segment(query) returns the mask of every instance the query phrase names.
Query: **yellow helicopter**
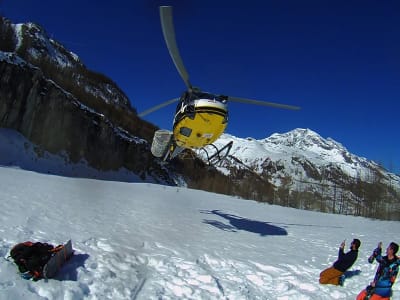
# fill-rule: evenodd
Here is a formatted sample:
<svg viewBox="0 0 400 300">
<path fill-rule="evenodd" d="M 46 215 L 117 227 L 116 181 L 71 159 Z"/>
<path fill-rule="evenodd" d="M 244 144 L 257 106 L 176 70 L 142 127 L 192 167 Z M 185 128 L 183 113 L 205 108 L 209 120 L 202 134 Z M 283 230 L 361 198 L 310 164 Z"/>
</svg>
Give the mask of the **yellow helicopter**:
<svg viewBox="0 0 400 300">
<path fill-rule="evenodd" d="M 213 144 L 221 135 L 226 129 L 228 122 L 228 101 L 239 102 L 248 104 L 268 106 L 293 110 L 301 109 L 299 107 L 288 105 L 230 96 L 219 95 L 201 91 L 199 88 L 192 86 L 189 80 L 189 76 L 184 65 L 177 46 L 173 21 L 172 6 L 160 6 L 160 16 L 163 35 L 171 57 L 177 69 L 187 88 L 180 98 L 175 98 L 162 103 L 137 115 L 141 117 L 173 103 L 178 102 L 173 122 L 173 130 L 171 131 L 162 129 L 155 132 L 151 148 L 152 154 L 156 157 L 161 158 L 165 161 L 169 161 L 186 149 L 201 149 L 205 151 L 209 164 L 214 164 L 224 159 L 229 153 L 232 146 L 232 142 L 219 149 Z M 210 156 L 205 147 L 209 145 L 214 146 L 214 153 Z"/>
</svg>

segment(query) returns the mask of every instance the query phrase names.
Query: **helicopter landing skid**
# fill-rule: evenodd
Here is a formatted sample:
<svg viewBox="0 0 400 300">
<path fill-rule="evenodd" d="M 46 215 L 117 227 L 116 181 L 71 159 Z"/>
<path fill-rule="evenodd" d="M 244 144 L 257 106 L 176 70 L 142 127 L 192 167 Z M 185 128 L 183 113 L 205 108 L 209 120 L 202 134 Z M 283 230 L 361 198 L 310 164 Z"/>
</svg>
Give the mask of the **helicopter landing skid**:
<svg viewBox="0 0 400 300">
<path fill-rule="evenodd" d="M 214 147 L 216 151 L 210 156 L 206 149 L 204 147 L 200 149 L 203 150 L 206 154 L 208 162 L 208 165 L 212 166 L 217 165 L 220 163 L 228 156 L 233 144 L 233 140 L 228 143 L 220 149 L 219 149 L 213 144 L 208 144 Z"/>
</svg>

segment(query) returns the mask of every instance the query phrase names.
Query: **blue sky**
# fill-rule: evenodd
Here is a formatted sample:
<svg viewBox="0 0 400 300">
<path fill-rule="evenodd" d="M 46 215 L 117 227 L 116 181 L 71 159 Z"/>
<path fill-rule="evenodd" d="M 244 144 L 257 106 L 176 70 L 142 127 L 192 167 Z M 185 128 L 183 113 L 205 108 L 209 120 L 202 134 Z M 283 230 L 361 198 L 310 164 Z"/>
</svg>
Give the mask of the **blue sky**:
<svg viewBox="0 0 400 300">
<path fill-rule="evenodd" d="M 192 84 L 210 92 L 301 106 L 301 111 L 292 111 L 234 103 L 230 104 L 230 122 L 226 132 L 239 137 L 265 138 L 276 132 L 282 133 L 297 128 L 310 128 L 325 138 L 330 137 L 341 143 L 351 152 L 382 164 L 388 169 L 400 174 L 400 113 L 400 1 L 394 1 L 290 0 L 272 1 L 180 0 L 96 1 L 0 0 L 0 13 L 15 23 L 31 21 L 42 25 L 50 35 L 79 56 L 88 68 L 104 74 L 114 80 L 127 95 L 138 112 L 180 95 L 186 87 L 178 74 L 165 46 L 160 25 L 158 5 L 173 5 L 177 42 Z M 146 119 L 162 128 L 171 129 L 174 109 L 173 105 L 150 115 Z"/>
</svg>

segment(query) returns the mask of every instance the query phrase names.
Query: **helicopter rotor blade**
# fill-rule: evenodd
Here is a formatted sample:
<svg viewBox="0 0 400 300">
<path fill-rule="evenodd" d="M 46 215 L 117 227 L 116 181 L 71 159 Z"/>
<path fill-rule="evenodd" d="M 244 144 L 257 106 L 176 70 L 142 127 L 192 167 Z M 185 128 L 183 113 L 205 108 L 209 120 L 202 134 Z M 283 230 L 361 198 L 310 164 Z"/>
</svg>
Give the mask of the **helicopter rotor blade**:
<svg viewBox="0 0 400 300">
<path fill-rule="evenodd" d="M 228 101 L 230 101 L 242 103 L 257 105 L 274 107 L 279 108 L 293 110 L 299 110 L 300 108 L 301 107 L 289 105 L 276 103 L 263 101 L 256 100 L 243 98 L 235 97 L 228 96 Z"/>
<path fill-rule="evenodd" d="M 180 75 L 188 89 L 191 89 L 192 87 L 189 80 L 189 76 L 187 72 L 179 52 L 176 41 L 175 35 L 175 31 L 173 21 L 172 6 L 160 6 L 160 16 L 163 34 L 170 55 Z"/>
<path fill-rule="evenodd" d="M 146 110 L 139 114 L 137 115 L 140 117 L 142 117 L 151 113 L 157 110 L 174 103 L 179 101 L 181 99 L 179 98 L 176 98 L 169 100 L 162 103 Z"/>
</svg>

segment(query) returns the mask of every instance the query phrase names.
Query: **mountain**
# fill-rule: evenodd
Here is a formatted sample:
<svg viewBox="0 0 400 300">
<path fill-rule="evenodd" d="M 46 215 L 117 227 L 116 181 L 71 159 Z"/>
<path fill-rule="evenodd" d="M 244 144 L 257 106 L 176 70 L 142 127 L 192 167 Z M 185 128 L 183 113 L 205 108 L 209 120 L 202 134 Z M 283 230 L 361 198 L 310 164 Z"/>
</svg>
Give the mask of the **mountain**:
<svg viewBox="0 0 400 300">
<path fill-rule="evenodd" d="M 273 196 L 278 198 L 277 202 L 269 201 L 280 204 L 287 204 L 296 208 L 317 209 L 324 211 L 358 215 L 381 216 L 388 214 L 399 217 L 400 213 L 400 177 L 387 171 L 376 163 L 365 158 L 357 156 L 351 153 L 341 144 L 330 138 L 325 139 L 312 130 L 298 128 L 286 133 L 280 134 L 276 133 L 264 139 L 258 140 L 251 138 L 244 139 L 225 134 L 215 143 L 217 147 L 222 147 L 232 141 L 233 146 L 226 160 L 217 167 L 222 172 L 228 175 L 237 173 L 241 169 L 250 170 L 276 186 L 278 195 Z"/>
<path fill-rule="evenodd" d="M 21 24 L 13 24 L 5 18 L 0 18 L 0 31 L 1 35 L 0 54 L 0 127 L 16 130 L 32 143 L 42 152 L 47 151 L 52 154 L 65 153 L 69 163 L 87 162 L 90 167 L 103 171 L 125 168 L 144 178 L 148 177 L 171 184 L 175 184 L 167 169 L 152 157 L 148 143 L 157 127 L 138 118 L 135 109 L 131 108 L 128 98 L 112 81 L 103 75 L 87 70 L 77 56 L 49 37 L 41 27 L 33 23 Z"/>
<path fill-rule="evenodd" d="M 42 158 L 58 155 L 64 163 L 72 166 L 63 171 L 59 168 L 33 167 L 42 172 L 73 176 L 103 178 L 100 174 L 105 173 L 115 175 L 104 175 L 104 179 L 119 178 L 115 180 L 157 182 L 170 185 L 177 185 L 287 206 L 334 213 L 359 215 L 387 219 L 400 219 L 399 198 L 399 176 L 387 172 L 377 164 L 349 153 L 341 144 L 331 139 L 325 139 L 310 130 L 298 129 L 282 134 L 275 134 L 262 140 L 236 138 L 225 133 L 215 144 L 220 148 L 233 140 L 233 144 L 230 154 L 225 161 L 216 167 L 208 166 L 202 150 L 196 154 L 188 151 L 181 157 L 168 164 L 153 157 L 150 152 L 150 146 L 156 126 L 139 118 L 126 95 L 112 80 L 103 75 L 87 69 L 79 57 L 48 36 L 43 28 L 34 23 L 14 24 L 0 16 L 0 127 L 14 130 L 22 135 L 18 140 L 32 149 L 36 159 L 44 163 Z M 12 163 L 6 153 L 4 161 Z M 115 174 L 123 169 L 124 176 Z"/>
<path fill-rule="evenodd" d="M 388 172 L 376 163 L 365 158 L 357 156 L 351 153 L 341 144 L 330 138 L 325 139 L 315 132 L 309 129 L 304 129 L 298 128 L 283 134 L 276 133 L 262 140 L 256 140 L 252 138 L 242 139 L 225 133 L 215 144 L 221 147 L 228 142 L 233 141 L 233 146 L 231 150 L 231 154 L 260 175 L 271 170 L 274 174 L 275 184 L 280 185 L 281 183 L 279 179 L 283 178 L 290 174 L 295 180 L 302 180 L 307 177 L 309 180 L 320 181 L 323 175 L 321 170 L 327 171 L 335 169 L 337 172 L 341 173 L 341 177 L 331 178 L 339 181 L 347 177 L 355 177 L 359 178 L 363 181 L 371 181 L 372 173 L 381 173 L 384 182 L 388 183 L 391 181 L 400 184 L 399 177 L 394 174 Z M 219 168 L 227 167 L 227 163 Z"/>
<path fill-rule="evenodd" d="M 60 71 L 56 79 L 63 82 L 61 77 L 66 75 L 71 76 L 71 80 L 76 87 L 81 87 L 86 91 L 88 95 L 94 95 L 106 103 L 112 103 L 127 109 L 131 109 L 129 99 L 117 85 L 109 79 L 102 75 L 88 70 L 76 54 L 68 50 L 62 45 L 53 39 L 50 38 L 42 27 L 34 23 L 18 24 L 14 24 L 8 23 L 12 30 L 9 34 L 14 43 L 10 43 L 10 52 L 15 51 L 20 57 L 34 65 L 40 65 L 42 71 L 51 73 L 55 70 Z M 52 74 L 54 78 L 56 74 Z M 70 71 L 69 75 L 67 71 Z"/>
</svg>

